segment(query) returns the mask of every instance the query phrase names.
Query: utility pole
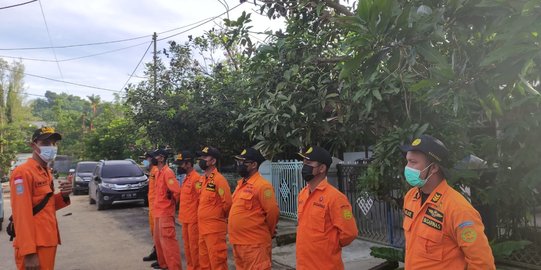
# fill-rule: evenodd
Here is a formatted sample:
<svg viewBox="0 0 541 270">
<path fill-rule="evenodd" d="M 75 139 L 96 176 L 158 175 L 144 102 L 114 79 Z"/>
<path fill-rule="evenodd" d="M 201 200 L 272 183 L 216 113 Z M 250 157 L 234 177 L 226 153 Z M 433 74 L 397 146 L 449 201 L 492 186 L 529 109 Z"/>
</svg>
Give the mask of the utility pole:
<svg viewBox="0 0 541 270">
<path fill-rule="evenodd" d="M 153 57 L 154 63 L 153 71 L 154 75 L 154 83 L 153 81 L 154 92 L 156 95 L 157 91 L 157 36 L 156 32 L 154 32 L 153 37 L 154 53 Z"/>
</svg>

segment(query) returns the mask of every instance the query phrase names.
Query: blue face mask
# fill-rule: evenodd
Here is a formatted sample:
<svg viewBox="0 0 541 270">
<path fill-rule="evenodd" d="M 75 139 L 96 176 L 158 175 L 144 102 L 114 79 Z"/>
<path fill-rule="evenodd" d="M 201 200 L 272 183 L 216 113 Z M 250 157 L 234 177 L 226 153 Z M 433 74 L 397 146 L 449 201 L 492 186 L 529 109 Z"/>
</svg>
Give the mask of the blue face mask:
<svg viewBox="0 0 541 270">
<path fill-rule="evenodd" d="M 408 184 L 414 187 L 418 187 L 420 188 L 424 186 L 432 174 L 430 175 L 425 179 L 421 179 L 420 177 L 421 173 L 429 168 L 432 164 L 432 163 L 420 172 L 419 170 L 406 166 L 404 170 L 404 175 Z"/>
<path fill-rule="evenodd" d="M 151 163 L 147 160 L 143 160 L 143 162 L 142 162 L 144 167 L 147 169 L 149 168 L 150 164 Z"/>
</svg>

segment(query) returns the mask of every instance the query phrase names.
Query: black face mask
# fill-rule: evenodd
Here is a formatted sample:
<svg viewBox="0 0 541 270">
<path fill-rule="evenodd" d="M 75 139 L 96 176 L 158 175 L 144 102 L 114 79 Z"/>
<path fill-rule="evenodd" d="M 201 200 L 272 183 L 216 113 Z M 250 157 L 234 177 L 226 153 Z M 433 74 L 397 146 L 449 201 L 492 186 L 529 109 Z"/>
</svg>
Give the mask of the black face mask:
<svg viewBox="0 0 541 270">
<path fill-rule="evenodd" d="M 246 165 L 244 164 L 239 164 L 241 165 L 237 165 L 237 171 L 240 176 L 244 178 L 248 177 L 249 176 L 249 172 Z"/>
<path fill-rule="evenodd" d="M 199 160 L 199 166 L 202 170 L 206 170 L 208 168 L 207 161 L 203 159 Z"/>
<path fill-rule="evenodd" d="M 180 174 L 178 175 L 182 174 L 186 174 L 187 172 L 184 168 L 178 167 L 177 170 L 177 174 Z"/>
<path fill-rule="evenodd" d="M 302 168 L 301 175 L 302 173 L 302 178 L 307 182 L 308 182 L 314 179 L 315 175 L 313 174 L 313 170 L 315 167 L 310 166 L 306 164 L 304 164 Z"/>
<path fill-rule="evenodd" d="M 157 159 L 153 158 L 151 160 L 151 164 L 156 166 L 157 164 L 158 166 L 158 162 Z"/>
</svg>

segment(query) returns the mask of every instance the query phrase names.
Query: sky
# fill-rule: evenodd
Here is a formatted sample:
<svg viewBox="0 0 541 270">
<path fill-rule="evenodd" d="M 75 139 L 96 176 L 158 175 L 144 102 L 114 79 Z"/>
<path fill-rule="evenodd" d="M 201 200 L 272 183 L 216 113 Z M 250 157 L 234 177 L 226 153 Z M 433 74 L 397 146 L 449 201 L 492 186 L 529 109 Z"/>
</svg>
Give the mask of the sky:
<svg viewBox="0 0 541 270">
<path fill-rule="evenodd" d="M 217 0 L 117 0 L 41 0 L 17 7 L 2 9 L 2 7 L 28 2 L 30 0 L 0 0 L 0 57 L 9 62 L 21 60 L 25 67 L 25 92 L 28 100 L 38 98 L 48 91 L 69 93 L 85 98 L 91 94 L 99 95 L 104 101 L 113 101 L 115 92 L 121 90 L 143 56 L 143 63 L 152 61 L 152 46 L 146 55 L 145 53 L 151 42 L 153 31 L 158 33 L 192 24 L 225 13 L 226 7 Z M 272 21 L 258 13 L 259 8 L 249 1 L 235 8 L 239 4 L 239 0 L 224 0 L 228 3 L 230 19 L 235 19 L 244 11 L 252 13 L 253 31 L 278 30 L 284 23 Z M 187 41 L 189 35 L 197 36 L 221 23 L 227 14 L 212 21 L 180 35 L 157 42 L 158 51 L 167 47 L 167 40 L 182 42 Z M 81 46 L 68 48 L 20 50 L 21 48 L 54 47 L 138 38 L 130 41 L 90 46 Z M 143 76 L 144 65 L 141 64 L 129 82 L 136 83 L 141 80 L 138 76 Z M 159 39 L 181 32 L 196 26 L 196 25 L 157 35 Z M 97 89 L 44 79 L 39 77 L 102 88 Z M 72 59 L 95 54 L 101 54 L 96 56 Z M 48 61 L 35 61 L 29 59 L 39 59 Z M 102 54 L 112 50 L 116 51 Z"/>
</svg>

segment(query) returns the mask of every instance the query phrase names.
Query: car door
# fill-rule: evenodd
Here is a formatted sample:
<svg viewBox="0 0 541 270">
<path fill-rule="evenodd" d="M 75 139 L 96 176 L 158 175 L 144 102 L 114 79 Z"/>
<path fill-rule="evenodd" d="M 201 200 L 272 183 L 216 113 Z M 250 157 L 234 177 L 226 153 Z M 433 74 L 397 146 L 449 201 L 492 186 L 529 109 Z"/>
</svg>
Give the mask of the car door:
<svg viewBox="0 0 541 270">
<path fill-rule="evenodd" d="M 89 188 L 89 196 L 94 199 L 96 199 L 96 195 L 97 187 L 98 184 L 95 179 L 99 174 L 101 166 L 99 164 L 95 169 L 93 173 L 92 178 L 89 182 L 88 184 Z"/>
</svg>

